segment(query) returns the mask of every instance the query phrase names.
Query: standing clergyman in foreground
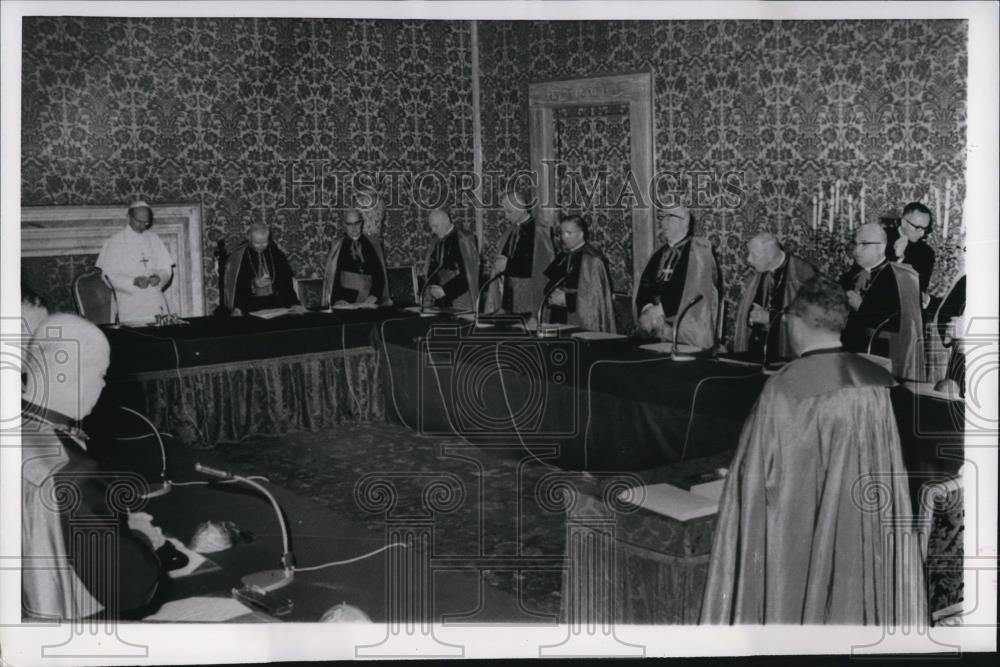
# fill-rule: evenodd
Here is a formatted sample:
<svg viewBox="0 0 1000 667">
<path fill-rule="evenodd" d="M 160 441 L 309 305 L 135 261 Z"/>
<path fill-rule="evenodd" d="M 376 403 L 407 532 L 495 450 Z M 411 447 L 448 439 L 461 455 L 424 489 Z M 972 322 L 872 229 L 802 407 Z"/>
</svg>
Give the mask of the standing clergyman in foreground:
<svg viewBox="0 0 1000 667">
<path fill-rule="evenodd" d="M 913 522 L 907 479 L 889 390 L 895 383 L 891 375 L 879 366 L 841 348 L 840 337 L 850 310 L 844 292 L 833 282 L 818 276 L 804 283 L 790 307 L 788 318 L 791 343 L 799 357 L 770 378 L 744 427 L 721 498 L 701 616 L 702 623 L 741 624 L 909 624 L 924 620 L 926 609 L 921 562 L 913 535 L 905 535 Z"/>
</svg>

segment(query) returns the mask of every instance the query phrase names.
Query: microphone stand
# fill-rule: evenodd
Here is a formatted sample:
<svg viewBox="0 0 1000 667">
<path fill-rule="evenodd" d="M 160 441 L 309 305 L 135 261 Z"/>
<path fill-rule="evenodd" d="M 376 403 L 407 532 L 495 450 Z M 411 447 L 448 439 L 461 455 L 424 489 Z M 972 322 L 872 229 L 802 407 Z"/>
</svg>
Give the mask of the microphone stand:
<svg viewBox="0 0 1000 667">
<path fill-rule="evenodd" d="M 428 288 L 431 286 L 431 279 L 439 273 L 443 268 L 443 264 L 442 264 L 427 276 L 424 286 L 420 294 L 420 313 L 422 316 L 425 312 L 425 299 Z"/>
<path fill-rule="evenodd" d="M 761 370 L 764 375 L 773 373 L 775 371 L 771 371 L 767 368 L 768 358 L 768 344 L 776 322 L 781 317 L 786 314 L 787 309 L 783 308 L 772 317 L 769 322 L 763 345 L 763 357 L 761 365 Z"/>
<path fill-rule="evenodd" d="M 671 358 L 675 361 L 689 361 L 695 359 L 695 355 L 688 353 L 678 353 L 678 333 L 682 322 L 684 318 L 693 306 L 700 302 L 704 297 L 701 293 L 691 300 L 680 313 L 676 320 L 673 328 L 673 332 L 671 352 Z"/>
<path fill-rule="evenodd" d="M 145 499 L 149 499 L 159 497 L 168 494 L 172 488 L 172 484 L 167 475 L 167 458 L 164 444 L 160 433 L 153 423 L 143 414 L 135 410 L 125 406 L 119 405 L 119 408 L 137 416 L 145 422 L 152 430 L 159 444 L 161 456 L 161 477 L 162 483 L 161 488 L 141 496 Z"/>
<path fill-rule="evenodd" d="M 500 278 L 506 275 L 505 270 L 491 277 L 480 287 L 474 307 L 474 328 L 479 328 L 480 324 L 479 320 L 480 312 L 479 304 L 485 291 L 488 286 Z"/>
<path fill-rule="evenodd" d="M 233 480 L 241 482 L 257 490 L 268 498 L 278 518 L 282 533 L 283 543 L 283 553 L 280 560 L 282 568 L 266 570 L 247 575 L 241 579 L 242 583 L 249 588 L 256 589 L 267 592 L 279 589 L 291 583 L 294 577 L 295 559 L 291 549 L 287 524 L 279 504 L 272 494 L 263 486 L 252 480 L 232 473 L 196 463 L 194 467 L 195 471 L 221 480 Z"/>
<path fill-rule="evenodd" d="M 547 338 L 554 337 L 558 332 L 557 328 L 548 330 L 543 329 L 542 316 L 547 304 L 549 296 L 559 287 L 565 282 L 568 276 L 565 275 L 560 278 L 545 292 L 536 314 L 536 322 L 537 326 L 535 335 L 539 338 Z"/>
<path fill-rule="evenodd" d="M 877 325 L 873 331 L 868 343 L 866 350 L 867 355 L 872 355 L 871 350 L 875 339 L 882 328 L 888 324 L 890 320 L 900 314 L 900 311 L 895 311 Z"/>
</svg>

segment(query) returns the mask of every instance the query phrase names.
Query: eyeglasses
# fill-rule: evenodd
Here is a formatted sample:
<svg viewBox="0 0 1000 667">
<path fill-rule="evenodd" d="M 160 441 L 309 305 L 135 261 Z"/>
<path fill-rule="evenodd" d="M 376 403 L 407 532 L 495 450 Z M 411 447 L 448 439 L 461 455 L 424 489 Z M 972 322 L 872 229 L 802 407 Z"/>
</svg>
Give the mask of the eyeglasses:
<svg viewBox="0 0 1000 667">
<path fill-rule="evenodd" d="M 902 218 L 902 221 L 906 223 L 911 227 L 917 230 L 925 231 L 929 228 L 929 224 L 924 226 L 916 225 L 910 220 L 906 218 Z"/>
</svg>

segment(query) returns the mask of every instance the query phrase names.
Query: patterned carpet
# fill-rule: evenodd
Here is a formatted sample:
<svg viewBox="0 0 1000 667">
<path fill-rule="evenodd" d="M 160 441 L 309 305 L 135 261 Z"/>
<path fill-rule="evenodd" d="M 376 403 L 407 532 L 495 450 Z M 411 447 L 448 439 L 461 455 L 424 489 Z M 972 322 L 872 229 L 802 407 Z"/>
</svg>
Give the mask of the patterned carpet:
<svg viewBox="0 0 1000 667">
<path fill-rule="evenodd" d="M 562 555 L 565 536 L 564 514 L 537 497 L 542 480 L 556 470 L 515 448 L 484 448 L 419 436 L 404 427 L 390 424 L 345 425 L 318 433 L 302 433 L 281 437 L 258 437 L 236 444 L 221 444 L 212 452 L 238 471 L 268 476 L 273 483 L 351 517 L 355 524 L 384 531 L 386 514 L 366 511 L 357 494 L 364 495 L 363 482 L 374 477 L 392 482 L 398 499 L 392 511 L 402 515 L 427 513 L 427 492 L 442 492 L 442 486 L 432 487 L 435 481 L 450 489 L 438 498 L 451 497 L 458 505 L 451 510 L 435 513 L 434 555 L 460 556 L 491 555 L 523 556 Z M 556 570 L 483 570 L 483 581 L 519 598 L 524 610 L 545 620 L 558 612 L 560 603 L 560 573 Z"/>
</svg>

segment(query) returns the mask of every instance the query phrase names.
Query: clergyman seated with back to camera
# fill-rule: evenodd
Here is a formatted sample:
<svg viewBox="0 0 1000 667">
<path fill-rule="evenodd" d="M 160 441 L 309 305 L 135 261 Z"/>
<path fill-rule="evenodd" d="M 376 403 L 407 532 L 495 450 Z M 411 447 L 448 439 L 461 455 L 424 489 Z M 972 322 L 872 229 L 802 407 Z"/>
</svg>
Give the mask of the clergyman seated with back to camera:
<svg viewBox="0 0 1000 667">
<path fill-rule="evenodd" d="M 111 350 L 103 333 L 93 324 L 74 314 L 54 314 L 41 322 L 26 351 L 31 357 L 22 399 L 22 556 L 26 563 L 22 573 L 22 609 L 25 617 L 51 619 L 80 619 L 100 614 L 108 618 L 131 618 L 151 608 L 167 563 L 175 552 L 148 514 L 126 512 L 110 505 L 109 486 L 129 481 L 119 475 L 102 472 L 88 452 L 88 438 L 78 425 L 93 409 L 101 395 Z M 112 555 L 95 546 L 99 541 L 115 551 Z"/>
</svg>

